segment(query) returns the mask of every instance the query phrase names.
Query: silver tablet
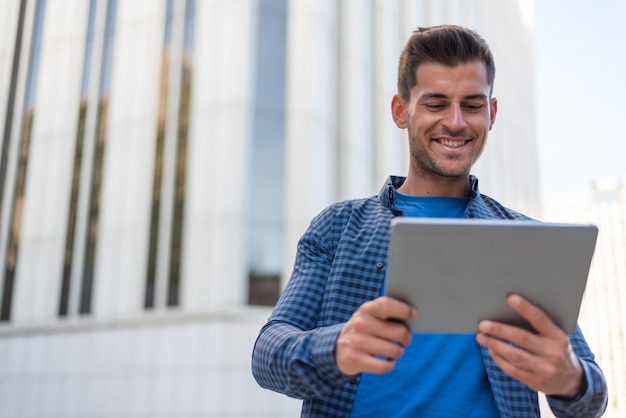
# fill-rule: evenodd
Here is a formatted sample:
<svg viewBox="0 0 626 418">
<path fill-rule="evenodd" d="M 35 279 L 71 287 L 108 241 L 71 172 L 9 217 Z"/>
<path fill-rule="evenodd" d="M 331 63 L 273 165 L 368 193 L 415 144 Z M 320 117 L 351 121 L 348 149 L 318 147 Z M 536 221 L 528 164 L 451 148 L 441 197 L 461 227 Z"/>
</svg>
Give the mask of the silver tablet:
<svg viewBox="0 0 626 418">
<path fill-rule="evenodd" d="M 398 217 L 392 221 L 386 288 L 386 294 L 405 301 L 416 307 L 419 313 L 418 318 L 409 324 L 413 332 L 442 333 L 476 333 L 478 321 L 485 319 L 504 322 L 532 330 L 531 326 L 505 303 L 507 296 L 515 292 L 543 309 L 559 327 L 569 334 L 574 333 L 598 232 L 597 226 L 544 223 L 529 221 L 418 218 Z"/>
</svg>

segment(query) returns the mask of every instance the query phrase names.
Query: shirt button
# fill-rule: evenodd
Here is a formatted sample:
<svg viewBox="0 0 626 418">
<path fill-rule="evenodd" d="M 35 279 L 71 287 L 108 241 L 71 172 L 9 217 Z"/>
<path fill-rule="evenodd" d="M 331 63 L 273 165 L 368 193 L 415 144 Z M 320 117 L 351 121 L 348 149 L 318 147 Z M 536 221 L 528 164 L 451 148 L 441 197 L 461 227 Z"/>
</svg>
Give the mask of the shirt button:
<svg viewBox="0 0 626 418">
<path fill-rule="evenodd" d="M 358 379 L 354 378 L 350 380 L 350 384 L 356 384 L 357 382 L 357 380 Z"/>
<path fill-rule="evenodd" d="M 376 265 L 377 268 L 380 269 L 384 266 L 384 263 L 382 262 L 377 262 Z"/>
</svg>

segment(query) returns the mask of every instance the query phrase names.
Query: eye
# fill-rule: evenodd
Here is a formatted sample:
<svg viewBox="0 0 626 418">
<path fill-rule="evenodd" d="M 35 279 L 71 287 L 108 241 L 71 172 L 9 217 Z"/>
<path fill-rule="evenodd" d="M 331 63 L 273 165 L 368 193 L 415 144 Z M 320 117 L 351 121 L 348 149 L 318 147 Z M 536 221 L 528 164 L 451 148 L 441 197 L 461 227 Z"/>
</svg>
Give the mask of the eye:
<svg viewBox="0 0 626 418">
<path fill-rule="evenodd" d="M 482 109 L 485 105 L 484 103 L 468 103 L 463 106 L 471 111 L 478 111 Z"/>
<path fill-rule="evenodd" d="M 444 109 L 446 106 L 446 104 L 444 103 L 425 103 L 424 106 L 428 109 L 432 111 L 436 111 Z"/>
</svg>

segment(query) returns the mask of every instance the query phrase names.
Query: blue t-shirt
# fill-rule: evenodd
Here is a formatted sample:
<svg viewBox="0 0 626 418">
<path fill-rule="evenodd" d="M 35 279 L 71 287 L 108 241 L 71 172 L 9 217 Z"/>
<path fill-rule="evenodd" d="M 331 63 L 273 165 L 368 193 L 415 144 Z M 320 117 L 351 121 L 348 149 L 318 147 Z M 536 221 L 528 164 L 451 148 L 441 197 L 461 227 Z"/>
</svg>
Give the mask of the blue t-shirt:
<svg viewBox="0 0 626 418">
<path fill-rule="evenodd" d="M 397 361 L 394 370 L 382 375 L 363 373 L 352 410 L 351 417 L 473 417 L 479 418 L 499 417 L 498 411 L 482 360 L 481 352 L 473 334 L 434 334 L 412 333 L 412 343 L 405 349 L 404 356 Z M 450 218 L 463 218 L 469 199 L 437 197 L 411 196 L 398 193 L 395 208 L 400 210 L 407 216 Z"/>
</svg>

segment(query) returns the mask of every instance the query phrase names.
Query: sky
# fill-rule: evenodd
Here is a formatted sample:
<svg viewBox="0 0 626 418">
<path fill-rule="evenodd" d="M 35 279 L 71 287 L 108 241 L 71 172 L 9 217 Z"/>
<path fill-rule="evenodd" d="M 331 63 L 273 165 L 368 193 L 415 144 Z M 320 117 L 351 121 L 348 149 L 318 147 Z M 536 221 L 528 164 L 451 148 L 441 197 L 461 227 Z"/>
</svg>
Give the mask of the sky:
<svg viewBox="0 0 626 418">
<path fill-rule="evenodd" d="M 626 179 L 626 37 L 623 31 L 626 12 L 626 0 L 539 0 L 535 2 L 534 33 L 534 57 L 535 94 L 537 114 L 537 135 L 540 158 L 542 196 L 548 197 L 588 190 L 593 178 L 616 175 Z"/>
</svg>

